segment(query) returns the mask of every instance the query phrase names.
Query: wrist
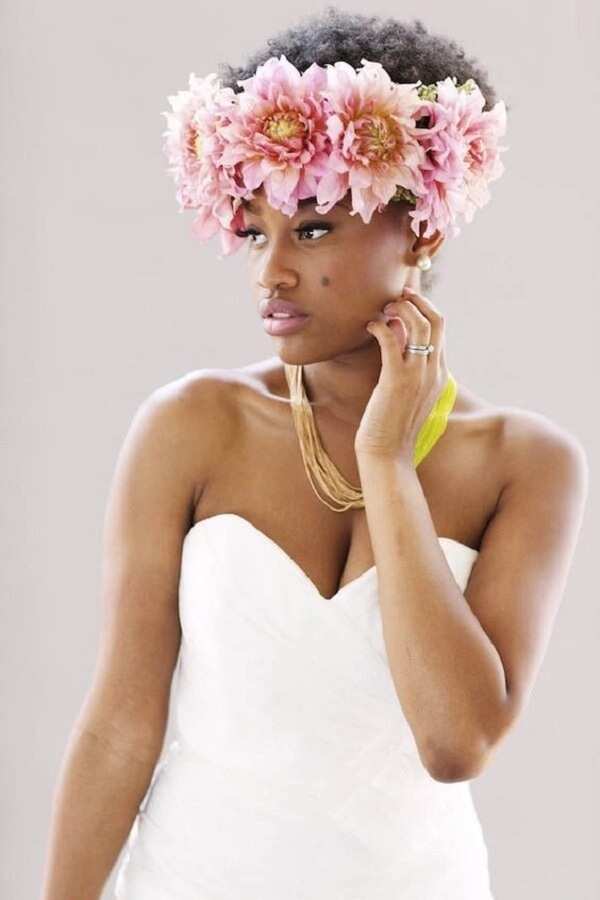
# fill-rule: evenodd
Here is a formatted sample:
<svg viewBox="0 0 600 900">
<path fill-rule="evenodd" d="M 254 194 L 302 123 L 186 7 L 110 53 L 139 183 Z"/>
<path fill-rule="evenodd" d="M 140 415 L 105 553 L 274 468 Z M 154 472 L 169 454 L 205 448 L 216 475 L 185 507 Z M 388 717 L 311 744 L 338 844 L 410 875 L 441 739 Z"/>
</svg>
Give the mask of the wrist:
<svg viewBox="0 0 600 900">
<path fill-rule="evenodd" d="M 390 453 L 392 452 L 370 449 L 356 449 L 355 453 L 359 470 L 371 468 L 389 468 L 400 471 L 406 470 L 414 473 L 416 469 L 414 465 L 412 453 L 400 452 Z"/>
</svg>

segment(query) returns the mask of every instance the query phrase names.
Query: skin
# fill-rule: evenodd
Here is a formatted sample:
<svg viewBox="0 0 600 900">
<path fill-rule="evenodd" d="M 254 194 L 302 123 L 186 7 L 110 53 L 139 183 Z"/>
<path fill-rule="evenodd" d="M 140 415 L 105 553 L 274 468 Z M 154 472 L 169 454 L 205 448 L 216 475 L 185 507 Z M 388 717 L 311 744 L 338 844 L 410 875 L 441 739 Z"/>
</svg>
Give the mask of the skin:
<svg viewBox="0 0 600 900">
<path fill-rule="evenodd" d="M 284 363 L 303 364 L 308 397 L 315 407 L 326 407 L 329 414 L 345 422 L 358 425 L 378 379 L 381 367 L 381 355 L 377 340 L 364 329 L 369 320 L 383 317 L 382 309 L 386 302 L 395 300 L 406 285 L 420 291 L 420 270 L 415 264 L 421 252 L 433 257 L 445 240 L 437 232 L 429 238 L 416 237 L 409 227 L 410 221 L 401 204 L 390 203 L 366 225 L 359 215 L 350 215 L 350 199 L 348 195 L 326 214 L 316 213 L 314 203 L 308 203 L 291 218 L 269 206 L 261 188 L 244 208 L 244 225 L 261 233 L 247 238 L 250 243 L 248 261 L 253 298 L 256 305 L 271 292 L 282 298 L 295 301 L 312 317 L 305 328 L 293 335 L 275 337 L 279 357 Z M 297 234 L 294 229 L 309 222 L 331 229 Z"/>
<path fill-rule="evenodd" d="M 302 363 L 307 394 L 323 444 L 341 472 L 353 484 L 360 483 L 355 443 L 358 429 L 381 372 L 381 350 L 377 338 L 366 330 L 368 321 L 385 319 L 384 304 L 396 301 L 404 285 L 420 286 L 420 270 L 414 264 L 422 251 L 433 257 L 443 242 L 437 234 L 426 240 L 415 236 L 400 204 L 390 204 L 367 223 L 349 213 L 349 196 L 324 215 L 315 212 L 313 201 L 303 203 L 294 217 L 285 216 L 266 202 L 261 188 L 244 214 L 244 225 L 258 233 L 247 238 L 249 284 L 255 306 L 273 290 L 278 296 L 295 300 L 312 315 L 308 325 L 297 334 L 274 338 L 277 356 L 218 376 L 232 403 L 236 442 L 231 437 L 209 479 L 197 474 L 203 489 L 197 491 L 194 521 L 226 509 L 242 509 L 295 558 L 327 597 L 374 561 L 364 509 L 333 514 L 316 500 L 297 457 L 297 439 L 291 419 L 283 362 Z M 418 472 L 438 533 L 477 548 L 507 477 L 503 446 L 506 414 L 460 384 L 444 437 L 421 463 Z M 260 470 L 264 472 L 284 508 L 287 501 L 286 490 L 295 485 L 289 501 L 302 511 L 302 521 L 335 551 L 331 560 L 323 561 L 318 542 L 313 549 L 305 531 L 288 521 L 284 530 L 265 515 Z M 419 310 L 405 300 L 407 331 Z M 311 222 L 322 230 L 299 234 L 296 229 Z M 472 498 L 469 504 L 462 502 L 466 493 Z M 297 465 L 290 469 L 292 453 Z"/>
<path fill-rule="evenodd" d="M 369 320 L 384 319 L 383 307 L 406 284 L 419 284 L 420 270 L 413 264 L 424 250 L 433 256 L 443 241 L 437 236 L 418 240 L 401 214 L 401 205 L 391 204 L 365 224 L 359 216 L 349 215 L 349 198 L 345 198 L 325 216 L 314 212 L 314 203 L 306 203 L 292 219 L 271 208 L 257 190 L 251 213 L 246 210 L 244 225 L 259 232 L 248 240 L 248 266 L 250 286 L 255 307 L 278 284 L 277 295 L 297 301 L 313 316 L 308 326 L 295 335 L 273 338 L 278 355 L 240 369 L 210 373 L 227 395 L 219 405 L 219 417 L 229 408 L 232 413 L 226 426 L 220 419 L 213 427 L 228 436 L 217 466 L 211 467 L 210 477 L 199 471 L 193 522 L 225 510 L 239 510 L 295 558 L 324 596 L 330 596 L 374 561 L 364 510 L 356 509 L 334 514 L 315 499 L 298 455 L 297 439 L 291 418 L 283 362 L 303 363 L 308 395 L 323 444 L 342 473 L 353 485 L 360 482 L 355 446 L 357 430 L 381 371 L 381 352 L 377 338 L 364 329 Z M 438 533 L 477 548 L 505 479 L 502 457 L 503 414 L 461 384 L 444 437 L 418 467 Z M 299 521 L 276 522 L 265 510 L 264 485 L 266 478 L 281 507 L 289 503 L 299 510 Z M 298 234 L 297 227 L 315 222 L 322 230 Z M 461 503 L 466 491 L 473 495 L 473 484 L 479 486 L 470 504 Z M 325 561 L 320 550 L 325 543 L 334 550 Z M 313 546 L 306 534 L 318 536 Z"/>
</svg>

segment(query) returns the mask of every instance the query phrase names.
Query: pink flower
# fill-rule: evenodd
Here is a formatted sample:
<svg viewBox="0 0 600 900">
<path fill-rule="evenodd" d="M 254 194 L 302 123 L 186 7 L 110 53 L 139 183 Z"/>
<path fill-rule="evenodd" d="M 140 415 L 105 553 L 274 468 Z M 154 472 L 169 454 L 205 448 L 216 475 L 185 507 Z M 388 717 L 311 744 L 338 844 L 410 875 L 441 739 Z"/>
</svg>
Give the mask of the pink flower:
<svg viewBox="0 0 600 900">
<path fill-rule="evenodd" d="M 174 178 L 176 185 L 176 198 L 180 204 L 180 212 L 187 208 L 199 209 L 192 223 L 192 232 L 203 241 L 220 231 L 223 248 L 228 252 L 244 243 L 242 239 L 236 237 L 229 228 L 234 224 L 241 197 L 247 191 L 234 171 L 221 166 L 219 162 L 224 143 L 219 131 L 229 122 L 236 102 L 235 93 L 229 88 L 222 88 L 215 72 L 199 79 L 192 73 L 189 78 L 189 89 L 168 98 L 172 111 L 163 113 L 167 120 L 167 128 L 163 133 L 163 148 L 169 163 L 168 171 Z"/>
<path fill-rule="evenodd" d="M 394 84 L 380 63 L 361 59 L 362 68 L 357 71 L 343 60 L 327 67 L 327 88 L 322 92 L 327 101 L 328 114 L 327 129 L 332 145 L 327 172 L 319 181 L 317 190 L 318 212 L 326 212 L 351 189 L 353 213 L 359 212 L 365 223 L 369 222 L 375 209 L 386 205 L 395 193 L 398 185 L 414 192 L 424 188 L 419 167 L 424 160 L 424 152 L 416 137 L 415 112 L 422 104 L 414 84 Z"/>
<path fill-rule="evenodd" d="M 221 165 L 239 168 L 245 186 L 250 192 L 264 184 L 266 199 L 271 206 L 290 216 L 296 213 L 298 199 L 315 196 L 318 178 L 326 171 L 328 143 L 325 112 L 319 92 L 326 80 L 325 70 L 314 62 L 302 75 L 282 54 L 280 58 L 272 57 L 256 69 L 255 76 L 238 82 L 245 90 L 237 95 L 238 104 L 230 124 L 220 129 L 225 144 L 220 160 Z"/>
<path fill-rule="evenodd" d="M 350 190 L 353 214 L 359 213 L 366 223 L 391 200 L 406 197 L 416 208 L 409 210 L 412 230 L 419 236 L 421 222 L 426 222 L 425 238 L 437 231 L 455 236 L 461 232 L 455 221 L 460 214 L 470 223 L 476 209 L 489 201 L 488 184 L 502 175 L 499 138 L 506 130 L 506 109 L 500 100 L 491 111 L 482 112 L 486 101 L 472 78 L 458 88 L 454 77 L 430 85 L 393 83 L 382 65 L 362 58 L 359 71 L 341 60 L 324 68 L 314 63 L 302 74 L 283 56 L 270 58 L 249 78 L 239 81 L 242 92 L 222 87 L 214 72 L 202 79 L 190 74 L 189 89 L 168 98 L 173 112 L 162 113 L 167 117 L 164 145 L 181 210 L 191 208 L 198 210 L 191 229 L 203 241 L 218 233 L 226 256 L 247 242 L 234 232 L 244 227 L 242 199 L 252 199 L 254 190 L 263 185 L 268 203 L 290 217 L 296 213 L 299 199 L 316 197 L 316 212 L 325 213 Z M 427 116 L 427 127 L 419 127 Z"/>
<path fill-rule="evenodd" d="M 470 223 L 477 207 L 483 207 L 489 200 L 488 184 L 503 173 L 504 167 L 499 157 L 500 151 L 508 148 L 499 145 L 498 139 L 506 131 L 506 113 L 504 101 L 497 102 L 492 110 L 484 112 L 485 98 L 472 78 L 457 88 L 454 78 L 448 77 L 436 84 L 436 100 L 424 99 L 420 115 L 429 115 L 429 127 L 417 129 L 419 140 L 426 153 L 426 160 L 421 169 L 426 190 L 418 193 L 415 210 L 409 212 L 412 230 L 418 235 L 420 221 L 426 221 L 427 225 L 422 236 L 428 237 L 437 230 L 456 236 L 461 232 L 455 221 L 460 213 Z M 424 88 L 425 95 L 432 89 Z"/>
</svg>

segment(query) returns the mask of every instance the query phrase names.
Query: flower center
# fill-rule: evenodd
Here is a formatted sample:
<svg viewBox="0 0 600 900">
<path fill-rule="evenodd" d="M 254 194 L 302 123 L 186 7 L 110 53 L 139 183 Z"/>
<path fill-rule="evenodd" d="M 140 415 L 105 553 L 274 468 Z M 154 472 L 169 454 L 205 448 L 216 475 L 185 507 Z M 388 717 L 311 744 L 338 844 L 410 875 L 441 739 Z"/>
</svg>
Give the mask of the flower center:
<svg viewBox="0 0 600 900">
<path fill-rule="evenodd" d="M 266 121 L 264 127 L 264 133 L 273 140 L 278 142 L 282 142 L 295 137 L 301 136 L 304 130 L 304 126 L 299 120 L 297 116 L 292 113 L 286 112 L 279 112 L 270 116 Z"/>
<path fill-rule="evenodd" d="M 387 120 L 379 117 L 372 117 L 370 116 L 365 118 L 359 126 L 357 130 L 361 140 L 362 149 L 367 156 L 385 161 L 389 159 L 394 153 L 397 143 L 396 135 Z"/>
<path fill-rule="evenodd" d="M 201 158 L 203 152 L 202 141 L 202 137 L 201 135 L 195 126 L 190 124 L 187 130 L 185 145 L 187 154 L 192 157 Z"/>
</svg>

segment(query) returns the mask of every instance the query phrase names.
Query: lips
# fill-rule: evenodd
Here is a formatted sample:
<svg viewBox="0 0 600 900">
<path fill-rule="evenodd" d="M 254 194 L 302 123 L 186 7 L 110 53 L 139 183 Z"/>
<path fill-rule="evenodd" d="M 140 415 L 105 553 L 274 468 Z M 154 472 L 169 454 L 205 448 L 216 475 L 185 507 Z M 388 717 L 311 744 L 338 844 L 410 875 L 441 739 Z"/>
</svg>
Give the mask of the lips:
<svg viewBox="0 0 600 900">
<path fill-rule="evenodd" d="M 272 298 L 261 302 L 260 307 L 260 315 L 264 318 L 270 316 L 274 313 L 285 313 L 292 316 L 304 316 L 308 315 L 301 307 L 291 301 L 276 298 Z"/>
</svg>

